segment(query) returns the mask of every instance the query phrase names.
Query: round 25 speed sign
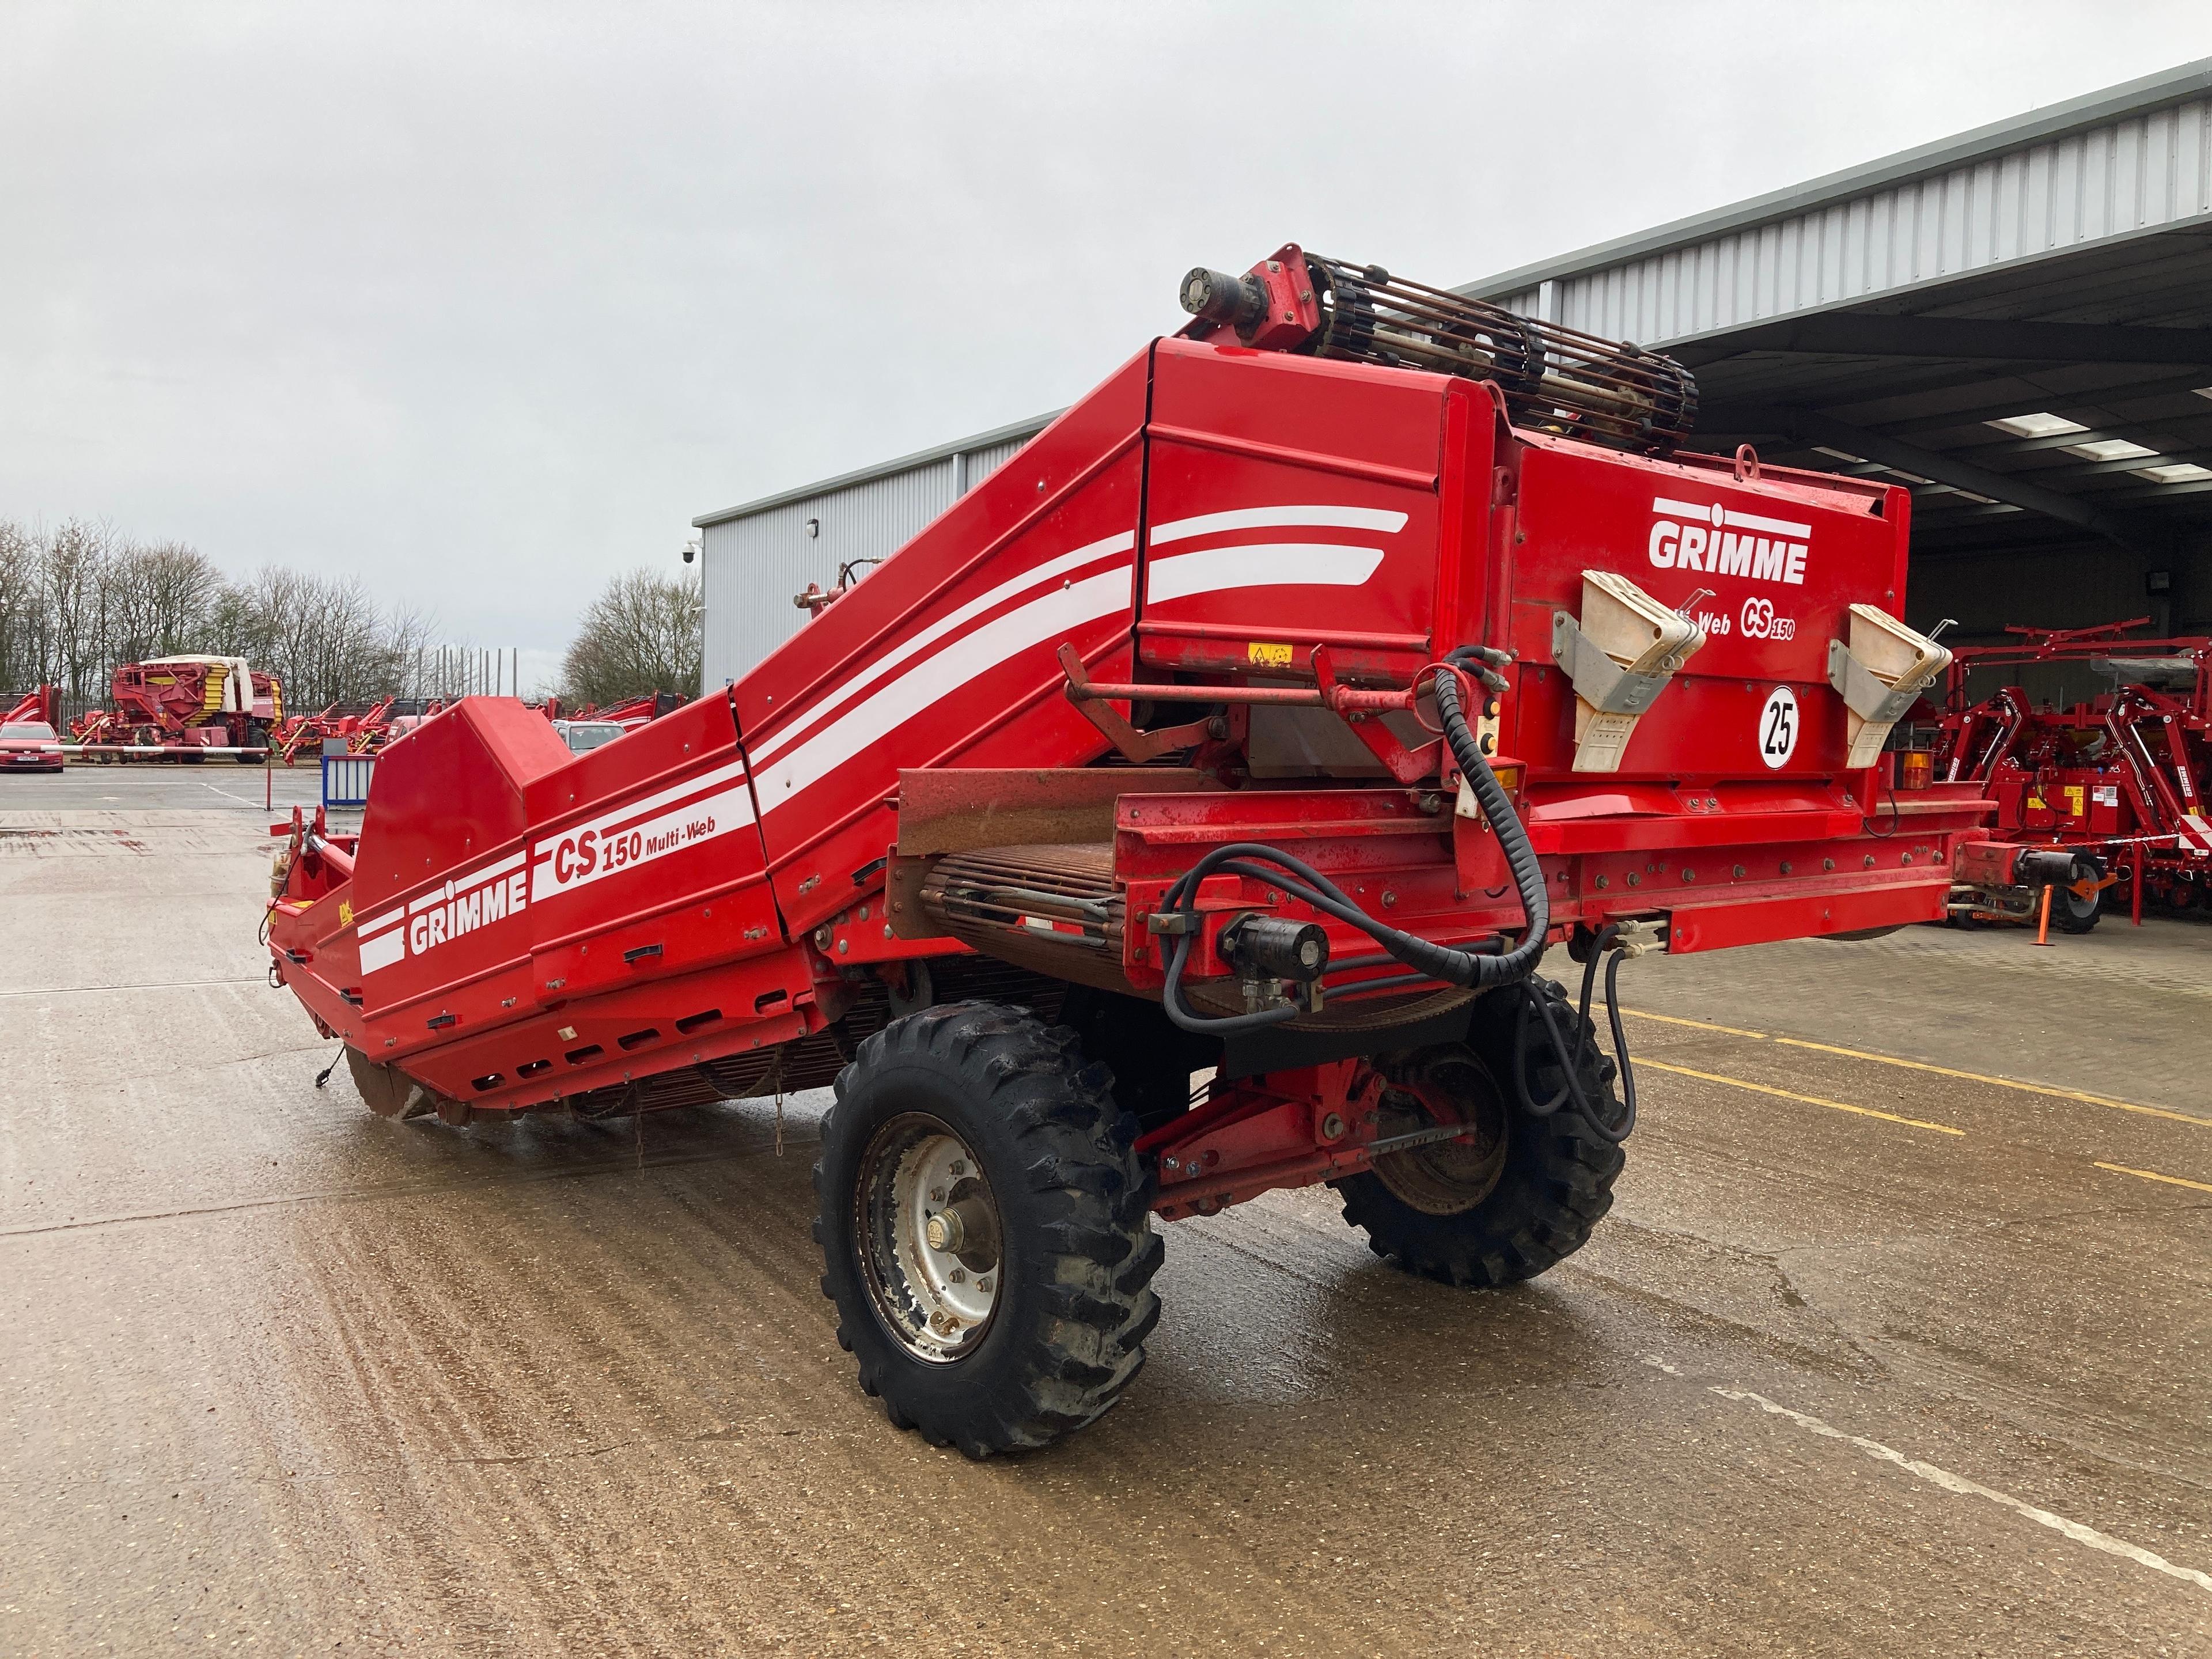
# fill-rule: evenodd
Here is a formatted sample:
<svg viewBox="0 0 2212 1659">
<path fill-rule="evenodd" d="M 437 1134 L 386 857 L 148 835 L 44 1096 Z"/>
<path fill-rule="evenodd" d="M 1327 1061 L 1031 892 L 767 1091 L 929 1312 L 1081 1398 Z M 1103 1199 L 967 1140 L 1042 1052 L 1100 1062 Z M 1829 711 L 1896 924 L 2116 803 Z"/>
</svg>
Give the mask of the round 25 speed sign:
<svg viewBox="0 0 2212 1659">
<path fill-rule="evenodd" d="M 1778 769 L 1787 763 L 1794 752 L 1799 729 L 1799 708 L 1793 690 L 1786 684 L 1776 686 L 1768 696 L 1759 717 L 1758 733 L 1759 757 L 1767 769 Z"/>
</svg>

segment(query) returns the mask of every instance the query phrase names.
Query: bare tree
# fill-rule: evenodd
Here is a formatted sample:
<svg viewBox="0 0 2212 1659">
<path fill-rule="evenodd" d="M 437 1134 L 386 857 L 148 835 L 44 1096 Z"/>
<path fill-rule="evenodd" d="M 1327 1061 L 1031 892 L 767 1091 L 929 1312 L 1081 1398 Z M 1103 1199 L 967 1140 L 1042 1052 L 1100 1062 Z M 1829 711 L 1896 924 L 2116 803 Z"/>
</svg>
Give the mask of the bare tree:
<svg viewBox="0 0 2212 1659">
<path fill-rule="evenodd" d="M 672 580 L 641 569 L 614 579 L 586 611 L 579 633 L 563 658 L 562 696 L 572 704 L 606 704 L 655 690 L 696 696 L 699 691 L 702 658 L 700 582 L 696 575 Z"/>
<path fill-rule="evenodd" d="M 112 556 L 112 534 L 107 526 L 72 519 L 43 538 L 42 588 L 48 627 L 40 678 L 59 684 L 68 695 L 82 697 L 106 690 L 103 679 L 106 667 L 101 597 L 103 572 Z"/>
<path fill-rule="evenodd" d="M 42 554 L 34 535 L 14 521 L 0 520 L 0 689 L 26 690 L 40 682 L 44 665 L 40 645 L 44 617 Z"/>
<path fill-rule="evenodd" d="M 52 530 L 0 520 L 0 690 L 19 691 L 45 682 L 58 684 L 69 699 L 104 702 L 117 665 L 161 657 L 198 654 L 246 658 L 254 668 L 276 675 L 288 710 L 308 713 L 331 703 L 367 703 L 386 695 L 425 692 L 423 665 L 445 654 L 454 670 L 443 696 L 459 692 L 478 653 L 430 649 L 430 617 L 404 604 L 385 610 L 359 577 L 325 578 L 272 565 L 234 585 L 199 551 L 181 543 L 137 544 L 101 524 L 72 520 Z"/>
<path fill-rule="evenodd" d="M 221 574 L 205 556 L 185 544 L 173 543 L 149 545 L 125 543 L 117 547 L 102 570 L 105 655 L 112 661 L 139 660 L 202 650 L 224 586 Z"/>
</svg>

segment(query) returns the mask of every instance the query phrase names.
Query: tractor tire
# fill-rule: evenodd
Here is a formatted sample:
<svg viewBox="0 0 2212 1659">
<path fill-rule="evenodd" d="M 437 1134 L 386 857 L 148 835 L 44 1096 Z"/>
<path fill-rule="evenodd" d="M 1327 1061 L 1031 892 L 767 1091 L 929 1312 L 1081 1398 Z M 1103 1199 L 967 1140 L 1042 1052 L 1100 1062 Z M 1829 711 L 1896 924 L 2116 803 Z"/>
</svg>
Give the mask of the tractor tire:
<svg viewBox="0 0 2212 1659">
<path fill-rule="evenodd" d="M 1407 1271 L 1455 1285 L 1497 1288 L 1537 1276 L 1582 1247 L 1611 1206 L 1613 1187 L 1626 1161 L 1621 1146 L 1602 1139 L 1570 1103 L 1541 1118 L 1522 1109 L 1510 1085 L 1520 1011 L 1531 993 L 1549 998 L 1561 1033 L 1579 1048 L 1582 1087 L 1616 1125 L 1625 1110 L 1613 1088 L 1617 1071 L 1559 984 L 1537 978 L 1528 990 L 1510 986 L 1486 994 L 1475 1003 L 1467 1042 L 1376 1057 L 1387 1079 L 1445 1095 L 1462 1118 L 1484 1131 L 1474 1139 L 1438 1142 L 1381 1155 L 1371 1170 L 1336 1181 L 1346 1224 L 1365 1230 L 1372 1252 Z M 1549 1099 L 1565 1085 L 1565 1066 L 1540 1024 L 1528 1038 L 1525 1060 L 1528 1091 L 1535 1099 Z M 1403 1115 L 1382 1132 L 1417 1130 L 1437 1121 L 1409 1089 L 1386 1092 L 1386 1104 Z"/>
<path fill-rule="evenodd" d="M 891 1423 L 973 1458 L 1042 1445 L 1094 1420 L 1113 1405 L 1139 1370 L 1160 1306 L 1150 1286 L 1165 1248 L 1148 1223 L 1152 1187 L 1133 1149 L 1136 1121 L 1115 1106 L 1106 1067 L 1085 1063 L 1072 1030 L 1047 1027 L 1019 1008 L 974 1002 L 933 1006 L 894 1021 L 864 1042 L 837 1078 L 814 1172 L 823 1292 L 837 1308 L 839 1344 L 856 1357 L 862 1390 L 880 1400 Z"/>
<path fill-rule="evenodd" d="M 2095 890 L 2085 899 L 2063 886 L 2053 890 L 2051 915 L 2053 927 L 2063 933 L 2077 935 L 2089 933 L 2100 921 L 2106 889 Z M 2075 880 L 2098 880 L 2102 878 L 2102 870 L 2084 862 L 2075 866 Z"/>
</svg>

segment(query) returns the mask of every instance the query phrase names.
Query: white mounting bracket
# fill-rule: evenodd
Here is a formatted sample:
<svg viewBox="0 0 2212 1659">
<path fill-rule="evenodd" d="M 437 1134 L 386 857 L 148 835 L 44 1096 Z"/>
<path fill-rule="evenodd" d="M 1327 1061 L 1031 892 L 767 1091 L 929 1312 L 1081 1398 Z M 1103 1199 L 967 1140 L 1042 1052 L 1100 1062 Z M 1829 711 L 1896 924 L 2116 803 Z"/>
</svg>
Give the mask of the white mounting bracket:
<svg viewBox="0 0 2212 1659">
<path fill-rule="evenodd" d="M 1577 750 L 1573 769 L 1577 772 L 1618 771 L 1638 720 L 1650 708 L 1686 659 L 1706 641 L 1705 634 L 1693 621 L 1657 601 L 1626 578 L 1609 571 L 1585 569 L 1581 619 L 1562 610 L 1553 612 L 1553 659 L 1573 684 L 1577 696 Z"/>
<path fill-rule="evenodd" d="M 1861 769 L 1875 765 L 1894 725 L 1951 662 L 1952 653 L 1876 607 L 1856 603 L 1850 606 L 1849 641 L 1830 639 L 1827 653 L 1828 681 L 1847 706 L 1848 768 Z"/>
</svg>

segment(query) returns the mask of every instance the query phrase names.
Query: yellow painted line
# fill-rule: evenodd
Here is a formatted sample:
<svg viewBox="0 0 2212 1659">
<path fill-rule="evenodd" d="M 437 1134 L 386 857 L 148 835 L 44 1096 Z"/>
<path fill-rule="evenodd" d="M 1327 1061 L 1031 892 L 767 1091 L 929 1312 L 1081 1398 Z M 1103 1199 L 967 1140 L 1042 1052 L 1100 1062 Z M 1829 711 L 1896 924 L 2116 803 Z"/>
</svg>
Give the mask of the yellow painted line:
<svg viewBox="0 0 2212 1659">
<path fill-rule="evenodd" d="M 1634 1018 L 1711 1030 L 1946 1077 L 2187 1123 L 2212 1129 L 2212 1118 L 2048 1085 L 2039 1085 L 1839 1046 L 1717 1025 L 1622 1007 L 1620 1012 Z"/>
<path fill-rule="evenodd" d="M 1770 1085 L 1638 1057 L 1634 1063 L 1638 1069 L 1656 1069 L 1787 1099 L 1954 1136 L 1964 1136 L 1965 1130 L 1865 1107 L 1798 1093 Z"/>
<path fill-rule="evenodd" d="M 2173 1185 L 2202 1192 L 2212 1193 L 2212 1185 L 2160 1173 L 2100 1162 L 2094 1166 L 2099 1169 L 2124 1174 L 2154 1182 Z"/>
<path fill-rule="evenodd" d="M 1668 1016 L 1623 1008 L 1620 1012 L 1636 1018 L 1702 1030 L 1716 1031 L 1759 1040 L 1766 1040 L 1766 1034 L 1760 1032 L 1677 1017 Z"/>
</svg>

